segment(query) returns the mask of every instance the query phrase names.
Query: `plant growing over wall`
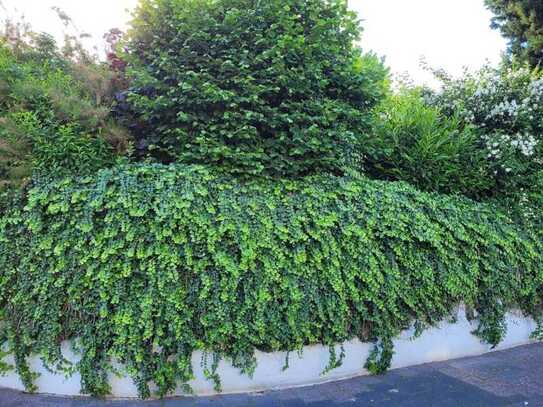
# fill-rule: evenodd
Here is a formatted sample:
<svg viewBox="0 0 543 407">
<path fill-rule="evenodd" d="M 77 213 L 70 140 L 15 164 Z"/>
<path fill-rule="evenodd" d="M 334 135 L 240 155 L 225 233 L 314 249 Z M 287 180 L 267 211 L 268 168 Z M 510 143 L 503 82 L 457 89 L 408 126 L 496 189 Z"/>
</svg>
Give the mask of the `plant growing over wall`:
<svg viewBox="0 0 543 407">
<path fill-rule="evenodd" d="M 418 91 L 389 95 L 385 68 L 376 56 L 362 54 L 355 44 L 361 29 L 343 0 L 142 0 L 127 41 L 117 46 L 120 31 L 110 31 L 108 65 L 119 77 L 111 78 L 71 37 L 61 52 L 49 35 L 36 36 L 25 42 L 19 34 L 0 41 L 0 176 L 4 183 L 20 184 L 32 173 L 35 181 L 24 189 L 0 193 L 0 372 L 10 368 L 1 356 L 14 355 L 15 369 L 30 392 L 37 378 L 26 360 L 37 353 L 49 370 L 70 374 L 80 372 L 83 392 L 99 396 L 109 393 L 108 375 L 119 363 L 134 380 L 142 397 L 151 396 L 151 383 L 163 397 L 181 385 L 188 391 L 195 349 L 213 357 L 206 374 L 220 388 L 216 367 L 222 357 L 250 376 L 255 367 L 254 351 L 294 351 L 317 342 L 331 347 L 329 370 L 341 364 L 343 353 L 335 354 L 333 345 L 356 337 L 376 344 L 364 366 L 376 374 L 388 369 L 393 353 L 393 338 L 411 325 L 418 333 L 450 316 L 462 302 L 478 323 L 475 334 L 494 346 L 504 337 L 506 311 L 517 308 L 537 321 L 536 334 L 543 332 L 543 261 L 541 127 L 542 86 L 539 73 L 528 70 L 487 71 L 457 81 L 447 80 L 442 93 L 425 93 L 426 103 Z M 111 94 L 124 81 L 132 81 L 128 90 L 117 95 L 116 110 L 126 119 L 138 119 L 133 128 L 140 155 L 165 162 L 128 164 L 114 160 L 126 141 L 121 130 L 110 121 Z M 64 358 L 60 345 L 67 339 L 81 359 L 73 364 Z M 494 195 L 484 204 L 461 197 L 421 192 L 416 188 L 477 197 Z M 350 168 L 359 168 L 361 158 L 369 175 L 388 181 L 370 180 Z"/>
<path fill-rule="evenodd" d="M 541 322 L 543 293 L 543 229 L 521 226 L 494 206 L 463 199 L 419 192 L 406 184 L 374 181 L 356 176 L 314 176 L 301 180 L 262 180 L 244 181 L 198 166 L 133 165 L 106 170 L 82 179 L 68 178 L 34 187 L 0 219 L 0 314 L 2 321 L 2 342 L 15 357 L 16 368 L 27 388 L 32 391 L 34 377 L 25 360 L 30 354 L 39 354 L 49 368 L 66 372 L 80 371 L 83 392 L 101 396 L 109 391 L 107 375 L 114 359 L 124 364 L 144 398 L 150 395 L 149 382 L 154 382 L 162 396 L 191 379 L 191 356 L 194 349 L 203 349 L 217 358 L 226 357 L 248 375 L 254 370 L 254 351 L 299 350 L 306 344 L 319 343 L 331 346 L 354 337 L 377 344 L 366 365 L 375 374 L 388 368 L 393 352 L 392 339 L 414 322 L 421 330 L 448 317 L 459 303 L 465 303 L 479 321 L 478 335 L 495 346 L 505 334 L 504 313 L 514 307 Z M 72 367 L 61 355 L 60 343 L 71 338 L 82 360 Z M 331 367 L 341 363 L 341 354 L 331 358 Z M 208 375 L 220 385 L 211 363 Z"/>
</svg>

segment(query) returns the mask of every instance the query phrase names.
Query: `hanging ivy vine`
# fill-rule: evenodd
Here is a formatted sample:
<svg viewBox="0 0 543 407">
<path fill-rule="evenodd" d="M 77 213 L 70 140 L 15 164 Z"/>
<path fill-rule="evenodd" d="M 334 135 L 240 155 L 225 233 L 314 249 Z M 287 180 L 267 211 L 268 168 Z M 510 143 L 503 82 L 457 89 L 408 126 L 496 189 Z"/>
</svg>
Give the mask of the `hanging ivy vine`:
<svg viewBox="0 0 543 407">
<path fill-rule="evenodd" d="M 513 307 L 541 321 L 543 294 L 543 244 L 540 230 L 522 227 L 494 207 L 465 199 L 418 192 L 406 184 L 372 181 L 356 176 L 314 176 L 301 181 L 260 179 L 246 182 L 197 166 L 136 164 L 102 171 L 91 177 L 66 179 L 35 185 L 25 197 L 14 201 L 0 218 L 0 303 L 1 337 L 5 352 L 15 356 L 15 368 L 29 391 L 36 377 L 27 364 L 27 358 L 36 353 L 52 371 L 81 373 L 82 393 L 105 396 L 110 390 L 106 377 L 118 360 L 137 384 L 141 397 L 150 397 L 149 382 L 154 382 L 161 397 L 183 384 L 187 390 L 193 374 L 190 355 L 197 349 L 207 352 L 202 361 L 209 378 L 221 386 L 216 370 L 220 358 L 225 358 L 249 376 L 255 369 L 254 351 L 296 351 L 309 344 L 319 343 L 330 346 L 355 337 L 376 343 L 369 359 L 360 363 L 376 374 L 387 369 L 393 354 L 392 338 L 415 322 L 418 331 L 445 319 L 463 302 L 479 321 L 478 336 L 495 346 L 505 334 L 504 315 Z M 63 357 L 60 345 L 68 339 L 82 360 L 73 365 Z M 330 369 L 340 365 L 344 354 L 331 353 Z M 0 366 L 5 371 L 10 367 L 4 362 Z"/>
</svg>

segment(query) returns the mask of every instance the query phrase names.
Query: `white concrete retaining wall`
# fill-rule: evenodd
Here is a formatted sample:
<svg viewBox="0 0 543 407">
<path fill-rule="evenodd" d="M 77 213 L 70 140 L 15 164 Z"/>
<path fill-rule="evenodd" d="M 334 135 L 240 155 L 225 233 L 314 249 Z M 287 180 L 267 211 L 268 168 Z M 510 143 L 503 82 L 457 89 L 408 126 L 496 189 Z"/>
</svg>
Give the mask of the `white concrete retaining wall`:
<svg viewBox="0 0 543 407">
<path fill-rule="evenodd" d="M 223 393 L 236 393 L 285 388 L 315 384 L 369 374 L 363 367 L 372 345 L 355 340 L 344 343 L 346 355 L 342 366 L 323 376 L 321 374 L 329 361 L 329 348 L 318 345 L 305 347 L 301 357 L 294 351 L 290 356 L 290 368 L 282 372 L 286 356 L 285 352 L 266 353 L 256 352 L 258 364 L 253 378 L 242 375 L 226 361 L 221 361 L 218 370 L 222 381 Z M 394 341 L 395 353 L 392 362 L 392 369 L 420 364 L 482 354 L 491 351 L 490 346 L 481 343 L 480 339 L 470 334 L 477 326 L 466 320 L 464 312 L 460 309 L 456 323 L 442 322 L 439 327 L 426 330 L 417 339 L 412 339 L 413 331 L 407 331 Z M 69 378 L 51 373 L 44 369 L 39 358 L 35 357 L 29 361 L 33 370 L 42 374 L 36 381 L 38 392 L 62 395 L 80 395 L 80 375 L 76 374 Z M 507 336 L 495 350 L 500 350 L 530 343 L 530 334 L 535 328 L 534 321 L 517 313 L 509 313 L 507 317 Z M 194 352 L 193 363 L 196 379 L 190 383 L 196 395 L 211 395 L 216 393 L 211 382 L 206 380 L 200 366 L 202 352 Z M 110 379 L 112 388 L 112 397 L 121 398 L 137 397 L 137 390 L 130 378 L 124 377 L 120 378 L 112 375 Z M 25 390 L 15 372 L 0 378 L 0 387 Z M 68 344 L 64 344 L 63 351 L 67 358 L 73 361 L 77 358 L 70 352 Z M 177 395 L 183 394 L 178 388 Z"/>
</svg>

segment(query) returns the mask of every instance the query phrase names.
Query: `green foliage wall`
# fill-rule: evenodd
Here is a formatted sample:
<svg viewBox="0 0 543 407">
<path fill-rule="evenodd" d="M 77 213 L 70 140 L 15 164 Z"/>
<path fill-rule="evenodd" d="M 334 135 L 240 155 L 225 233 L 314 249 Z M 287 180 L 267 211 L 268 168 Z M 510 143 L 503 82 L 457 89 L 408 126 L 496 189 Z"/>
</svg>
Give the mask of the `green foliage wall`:
<svg viewBox="0 0 543 407">
<path fill-rule="evenodd" d="M 112 358 L 124 363 L 143 396 L 149 396 L 148 381 L 155 381 L 162 396 L 191 378 L 191 352 L 201 348 L 218 357 L 227 357 L 246 374 L 254 370 L 254 350 L 296 350 L 313 343 L 333 344 L 355 337 L 377 344 L 366 365 L 374 373 L 388 368 L 392 354 L 392 338 L 413 322 L 419 331 L 448 317 L 461 301 L 479 321 L 478 335 L 491 344 L 497 344 L 504 335 L 504 312 L 515 307 L 541 321 L 543 290 L 543 241 L 540 229 L 523 228 L 493 206 L 461 199 L 418 192 L 408 185 L 348 177 L 316 176 L 297 181 L 240 180 L 196 166 L 137 165 L 104 170 L 93 176 L 79 179 L 69 178 L 34 187 L 0 219 L 0 295 L 1 339 L 15 356 L 17 370 L 30 391 L 34 377 L 24 359 L 35 352 L 53 369 L 81 371 L 83 392 L 100 395 L 109 392 L 106 377 Z M 83 358 L 75 367 L 62 359 L 59 346 L 63 340 L 76 338 L 74 345 Z M 329 368 L 341 363 L 341 355 L 333 355 Z M 207 374 L 219 384 L 212 362 Z"/>
<path fill-rule="evenodd" d="M 355 13 L 347 10 L 346 0 L 143 0 L 137 10 L 128 39 L 124 44 L 127 73 L 132 85 L 119 99 L 118 110 L 128 122 L 135 120 L 136 147 L 142 156 L 152 156 L 166 163 L 174 161 L 214 165 L 235 173 L 281 176 L 296 176 L 324 172 L 340 172 L 356 158 L 355 148 L 360 134 L 368 129 L 368 111 L 382 96 L 385 90 L 387 72 L 379 59 L 372 55 L 363 55 L 355 43 L 361 31 Z"/>
<path fill-rule="evenodd" d="M 128 38 L 110 59 L 132 85 L 117 97 L 116 111 L 133 125 L 140 156 L 174 164 L 120 164 L 114 159 L 127 145 L 123 130 L 110 121 L 111 80 L 94 61 L 76 62 L 77 47 L 68 47 L 68 56 L 59 51 L 50 36 L 38 36 L 34 44 L 0 42 L 0 181 L 20 185 L 32 174 L 35 181 L 26 189 L 0 194 L 0 355 L 14 354 L 16 370 L 30 392 L 36 377 L 27 364 L 29 355 L 39 354 L 48 368 L 68 374 L 80 371 L 83 392 L 102 396 L 110 391 L 107 378 L 119 361 L 137 385 L 142 398 L 150 396 L 149 382 L 156 383 L 160 397 L 192 379 L 192 351 L 205 350 L 206 375 L 220 388 L 216 367 L 222 356 L 249 376 L 255 369 L 254 349 L 295 351 L 317 342 L 331 347 L 329 370 L 341 364 L 343 352 L 336 356 L 333 345 L 355 337 L 376 344 L 365 365 L 374 374 L 388 369 L 394 351 L 392 339 L 411 325 L 419 332 L 451 316 L 460 303 L 466 304 L 469 316 L 478 319 L 477 336 L 495 346 L 505 334 L 505 312 L 516 308 L 538 321 L 537 335 L 543 333 L 543 261 L 541 127 L 543 83 L 537 71 L 521 70 L 449 82 L 441 94 L 426 94 L 426 105 L 419 93 L 388 96 L 387 73 L 378 57 L 362 54 L 355 44 L 361 29 L 343 0 L 142 0 Z M 482 204 L 463 198 L 421 192 L 415 188 L 479 197 L 480 191 L 520 191 Z M 359 168 L 361 158 L 374 178 L 407 180 L 415 185 L 371 180 L 346 169 Z M 74 365 L 64 359 L 59 346 L 67 339 L 82 359 Z M 370 109 L 389 96 L 374 113 Z M 0 371 L 11 368 L 0 360 Z"/>
</svg>

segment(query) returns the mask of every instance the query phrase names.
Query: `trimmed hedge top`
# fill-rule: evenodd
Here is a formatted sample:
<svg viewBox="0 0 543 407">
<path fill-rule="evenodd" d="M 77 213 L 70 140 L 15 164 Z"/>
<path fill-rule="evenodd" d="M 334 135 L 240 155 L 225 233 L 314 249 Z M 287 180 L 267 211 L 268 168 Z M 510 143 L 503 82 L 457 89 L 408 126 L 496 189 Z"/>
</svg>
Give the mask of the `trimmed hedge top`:
<svg viewBox="0 0 543 407">
<path fill-rule="evenodd" d="M 356 14 L 348 9 L 346 0 L 141 0 L 123 47 L 131 86 L 120 98 L 117 110 L 124 113 L 135 134 L 137 151 L 145 156 L 152 156 L 165 163 L 175 161 L 187 164 L 209 164 L 236 173 L 294 177 L 325 172 L 341 173 L 347 167 L 352 167 L 357 159 L 355 150 L 361 134 L 369 131 L 370 110 L 385 94 L 387 71 L 378 57 L 369 54 L 363 55 L 356 42 L 361 31 Z"/>
<path fill-rule="evenodd" d="M 200 348 L 214 355 L 207 374 L 220 386 L 215 370 L 219 357 L 227 357 L 246 374 L 255 368 L 254 350 L 297 350 L 312 342 L 331 345 L 357 336 L 376 345 L 365 366 L 375 373 L 388 368 L 392 354 L 392 338 L 414 322 L 418 332 L 450 315 L 461 301 L 479 321 L 478 335 L 491 344 L 497 344 L 505 333 L 504 314 L 509 308 L 518 308 L 540 321 L 543 295 L 543 243 L 539 232 L 521 228 L 491 206 L 456 198 L 420 193 L 403 183 L 387 183 L 354 177 L 313 176 L 301 181 L 270 181 L 263 179 L 246 183 L 196 166 L 137 165 L 105 170 L 92 177 L 57 181 L 30 189 L 26 201 L 12 206 L 0 220 L 0 316 L 2 320 L 2 340 L 16 359 L 16 368 L 30 391 L 34 376 L 24 360 L 35 352 L 53 369 L 81 372 L 83 392 L 100 395 L 108 393 L 107 375 L 113 359 L 124 363 L 143 397 L 150 396 L 148 382 L 155 381 L 162 396 L 191 379 L 191 353 Z M 74 367 L 61 357 L 60 343 L 67 339 L 76 339 L 72 343 L 83 359 Z M 330 369 L 341 363 L 341 356 L 331 351 Z"/>
</svg>

